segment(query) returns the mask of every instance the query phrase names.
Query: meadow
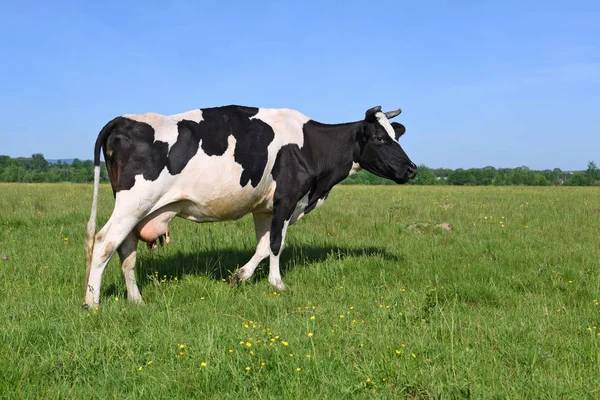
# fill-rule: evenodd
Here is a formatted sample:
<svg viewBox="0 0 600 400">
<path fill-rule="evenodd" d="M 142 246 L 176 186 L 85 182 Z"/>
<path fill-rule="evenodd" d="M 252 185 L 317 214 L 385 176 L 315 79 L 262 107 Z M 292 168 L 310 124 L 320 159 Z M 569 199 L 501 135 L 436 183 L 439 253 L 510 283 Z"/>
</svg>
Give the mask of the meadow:
<svg viewBox="0 0 600 400">
<path fill-rule="evenodd" d="M 255 242 L 251 217 L 234 222 L 202 224 L 176 219 L 170 228 L 171 244 L 151 252 L 140 242 L 136 271 L 145 306 L 130 305 L 116 254 L 104 274 L 100 307 L 87 311 L 82 308 L 84 289 L 84 231 L 91 205 L 92 185 L 83 184 L 0 184 L 0 255 L 0 328 L 0 398 L 303 398 L 308 399 L 367 398 L 600 398 L 600 188 L 514 187 L 336 186 L 325 204 L 290 228 L 282 259 L 285 292 L 274 291 L 266 282 L 267 263 L 262 264 L 252 281 L 233 289 L 224 280 L 254 254 Z M 113 200 L 109 185 L 102 185 L 98 219 L 101 227 L 112 211 Z"/>
</svg>

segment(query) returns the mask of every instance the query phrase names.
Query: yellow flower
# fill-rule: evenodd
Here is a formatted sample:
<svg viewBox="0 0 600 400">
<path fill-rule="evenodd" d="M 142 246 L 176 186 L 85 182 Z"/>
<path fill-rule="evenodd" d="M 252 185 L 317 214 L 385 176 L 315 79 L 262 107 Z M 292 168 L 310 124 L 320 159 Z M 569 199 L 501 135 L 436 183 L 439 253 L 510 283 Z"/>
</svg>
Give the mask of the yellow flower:
<svg viewBox="0 0 600 400">
<path fill-rule="evenodd" d="M 367 378 L 366 382 L 369 383 L 371 382 L 371 379 L 369 378 Z"/>
<path fill-rule="evenodd" d="M 207 363 L 206 365 L 206 362 L 203 362 L 199 365 L 203 368 L 206 367 Z"/>
<path fill-rule="evenodd" d="M 292 357 L 295 355 L 292 353 L 290 353 L 289 356 Z"/>
<path fill-rule="evenodd" d="M 184 349 L 185 347 L 185 345 L 181 344 L 179 345 L 179 349 Z"/>
<path fill-rule="evenodd" d="M 350 310 L 354 310 L 354 306 L 352 306 L 351 305 Z"/>
<path fill-rule="evenodd" d="M 284 341 L 280 342 L 285 346 L 288 346 L 288 342 Z"/>
<path fill-rule="evenodd" d="M 251 368 L 250 367 L 246 367 L 245 369 L 246 371 L 250 371 Z"/>
<path fill-rule="evenodd" d="M 245 342 L 244 341 L 240 341 L 239 345 L 240 343 L 240 345 L 244 345 Z"/>
<path fill-rule="evenodd" d="M 341 315 L 339 316 L 341 320 L 342 319 L 344 318 L 344 315 Z"/>
<path fill-rule="evenodd" d="M 405 348 L 407 346 L 403 343 L 402 342 L 401 347 Z"/>
<path fill-rule="evenodd" d="M 314 315 L 310 317 L 310 320 L 315 320 L 315 316 Z"/>
<path fill-rule="evenodd" d="M 252 345 L 250 342 L 247 342 L 246 345 L 246 347 L 250 348 Z"/>
<path fill-rule="evenodd" d="M 261 362 L 261 366 L 265 366 L 265 362 Z"/>
<path fill-rule="evenodd" d="M 364 347 L 364 344 L 362 343 L 360 343 L 359 347 L 360 345 L 360 348 Z"/>
<path fill-rule="evenodd" d="M 119 300 L 119 298 L 117 297 L 115 297 L 115 301 L 118 302 Z"/>
<path fill-rule="evenodd" d="M 397 349 L 396 348 L 395 352 L 398 356 L 399 355 L 402 353 L 401 350 Z"/>
<path fill-rule="evenodd" d="M 183 352 L 179 352 L 179 356 L 183 356 L 185 353 Z"/>
<path fill-rule="evenodd" d="M 298 372 L 302 371 L 301 370 L 301 368 L 299 367 L 295 370 Z"/>
<path fill-rule="evenodd" d="M 309 355 L 308 353 L 306 356 L 307 359 L 310 359 L 311 357 L 310 353 Z"/>
<path fill-rule="evenodd" d="M 309 336 L 307 337 L 312 337 L 313 335 L 312 331 L 311 333 L 310 331 L 307 335 Z"/>
<path fill-rule="evenodd" d="M 235 351 L 233 349 L 229 349 L 229 353 L 233 353 Z"/>
<path fill-rule="evenodd" d="M 331 332 L 332 333 L 336 332 L 332 329 Z"/>
<path fill-rule="evenodd" d="M 143 367 L 144 366 L 141 366 L 137 369 L 140 371 L 142 371 Z"/>
<path fill-rule="evenodd" d="M 151 360 L 147 362 L 147 365 L 152 365 L 153 361 Z"/>
<path fill-rule="evenodd" d="M 411 356 L 416 359 L 416 357 L 415 353 L 411 353 Z"/>
<path fill-rule="evenodd" d="M 248 324 L 244 324 L 243 326 L 246 330 L 247 328 L 248 330 L 249 326 Z"/>
</svg>

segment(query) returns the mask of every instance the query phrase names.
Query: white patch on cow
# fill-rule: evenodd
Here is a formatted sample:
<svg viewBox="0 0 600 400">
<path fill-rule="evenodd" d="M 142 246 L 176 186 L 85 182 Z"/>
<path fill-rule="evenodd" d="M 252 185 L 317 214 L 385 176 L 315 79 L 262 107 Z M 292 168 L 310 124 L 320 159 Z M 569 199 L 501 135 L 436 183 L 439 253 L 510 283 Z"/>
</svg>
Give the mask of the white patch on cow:
<svg viewBox="0 0 600 400">
<path fill-rule="evenodd" d="M 376 112 L 376 117 L 380 125 L 385 129 L 388 134 L 392 139 L 392 140 L 396 141 L 395 136 L 395 132 L 393 128 L 387 118 L 383 112 L 378 112 L 377 114 Z"/>
<path fill-rule="evenodd" d="M 173 144 L 177 141 L 178 134 L 177 123 L 183 120 L 198 122 L 202 121 L 202 109 L 196 109 L 173 115 L 164 115 L 156 113 L 134 114 L 127 114 L 122 116 L 136 121 L 146 123 L 154 129 L 155 133 L 155 137 L 154 141 L 160 141 L 168 143 L 169 151 Z"/>
<path fill-rule="evenodd" d="M 348 174 L 348 176 L 354 175 L 356 173 L 362 170 L 362 168 L 359 163 L 353 161 L 352 166 Z"/>
<path fill-rule="evenodd" d="M 274 109 L 260 108 L 257 114 L 249 119 L 259 119 L 271 126 L 275 134 L 275 138 L 269 146 L 269 154 L 272 147 L 279 148 L 285 144 L 296 143 L 301 149 L 303 145 L 303 125 L 311 119 L 296 110 L 288 109 Z"/>
</svg>

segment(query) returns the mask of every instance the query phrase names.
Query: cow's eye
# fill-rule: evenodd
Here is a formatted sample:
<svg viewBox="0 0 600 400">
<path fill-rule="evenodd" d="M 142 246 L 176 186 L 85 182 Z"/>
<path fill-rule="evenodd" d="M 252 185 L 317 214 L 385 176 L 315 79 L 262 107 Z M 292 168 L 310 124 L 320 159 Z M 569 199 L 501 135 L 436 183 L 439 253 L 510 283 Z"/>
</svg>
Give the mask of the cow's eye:
<svg viewBox="0 0 600 400">
<path fill-rule="evenodd" d="M 375 139 L 377 143 L 383 143 L 385 142 L 385 138 L 383 137 L 376 137 Z"/>
</svg>

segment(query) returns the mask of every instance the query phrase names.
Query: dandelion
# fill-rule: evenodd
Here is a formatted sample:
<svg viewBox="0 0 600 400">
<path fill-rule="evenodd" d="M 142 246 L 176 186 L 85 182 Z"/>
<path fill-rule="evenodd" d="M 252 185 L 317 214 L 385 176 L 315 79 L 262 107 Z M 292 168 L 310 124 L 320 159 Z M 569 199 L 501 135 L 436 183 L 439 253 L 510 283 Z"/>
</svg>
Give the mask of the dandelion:
<svg viewBox="0 0 600 400">
<path fill-rule="evenodd" d="M 144 366 L 140 366 L 138 369 L 138 371 L 142 371 L 143 367 Z"/>
<path fill-rule="evenodd" d="M 289 343 L 285 341 L 283 341 L 281 342 L 283 346 L 288 346 Z"/>
<path fill-rule="evenodd" d="M 382 382 L 386 382 L 387 379 L 384 377 L 382 378 Z"/>
<path fill-rule="evenodd" d="M 243 326 L 246 330 L 247 328 L 248 330 L 249 326 L 248 324 L 244 324 Z"/>
<path fill-rule="evenodd" d="M 203 368 L 206 367 L 207 363 L 206 365 L 206 362 L 203 362 L 199 365 Z"/>
<path fill-rule="evenodd" d="M 119 298 L 117 297 L 115 297 L 115 302 L 118 302 L 119 300 Z"/>
<path fill-rule="evenodd" d="M 311 358 L 311 355 L 310 354 L 306 354 L 306 358 L 309 359 Z"/>
<path fill-rule="evenodd" d="M 360 343 L 359 347 L 362 348 L 364 347 L 364 344 L 362 343 Z"/>
<path fill-rule="evenodd" d="M 336 331 L 332 329 L 331 330 L 330 332 L 333 333 Z"/>
<path fill-rule="evenodd" d="M 179 349 L 184 349 L 185 347 L 185 345 L 184 344 L 180 344 L 179 347 Z"/>
<path fill-rule="evenodd" d="M 246 371 L 250 371 L 251 368 L 250 367 L 246 367 L 245 369 Z"/>
<path fill-rule="evenodd" d="M 396 349 L 395 352 L 397 355 L 401 355 L 402 351 L 398 349 Z"/>
<path fill-rule="evenodd" d="M 201 300 L 205 300 L 205 297 L 201 297 Z"/>
<path fill-rule="evenodd" d="M 246 347 L 250 348 L 252 345 L 250 342 L 247 342 L 246 345 Z"/>
<path fill-rule="evenodd" d="M 312 332 L 308 332 L 307 336 L 310 337 L 314 336 L 313 335 L 313 333 Z"/>
<path fill-rule="evenodd" d="M 354 310 L 354 306 L 352 306 L 351 305 L 350 310 Z"/>
<path fill-rule="evenodd" d="M 295 370 L 298 372 L 302 371 L 301 370 L 301 368 L 299 367 Z"/>
<path fill-rule="evenodd" d="M 369 383 L 371 382 L 371 379 L 369 378 L 367 378 L 366 382 Z"/>
<path fill-rule="evenodd" d="M 402 342 L 401 347 L 405 348 L 407 346 L 403 343 Z"/>
<path fill-rule="evenodd" d="M 147 365 L 152 365 L 153 361 L 151 360 L 147 362 Z"/>
<path fill-rule="evenodd" d="M 301 305 L 299 308 L 298 306 L 298 311 L 301 311 L 302 309 Z"/>
<path fill-rule="evenodd" d="M 261 362 L 261 367 L 264 367 L 265 366 L 265 362 Z"/>
<path fill-rule="evenodd" d="M 416 359 L 416 357 L 415 353 L 411 353 L 411 356 Z"/>
<path fill-rule="evenodd" d="M 387 304 L 386 309 L 388 309 L 389 311 L 390 307 L 389 304 L 388 306 Z"/>
<path fill-rule="evenodd" d="M 340 315 L 339 318 L 342 319 L 344 318 L 344 315 Z"/>
<path fill-rule="evenodd" d="M 235 351 L 233 349 L 229 349 L 229 353 L 233 353 Z"/>
<path fill-rule="evenodd" d="M 314 315 L 310 317 L 310 320 L 315 320 L 315 316 Z"/>
<path fill-rule="evenodd" d="M 295 355 L 292 353 L 290 353 L 289 356 L 292 357 Z"/>
<path fill-rule="evenodd" d="M 243 341 L 244 340 L 240 341 L 240 343 L 238 344 L 243 345 L 246 343 Z"/>
<path fill-rule="evenodd" d="M 250 354 L 253 355 L 254 355 L 254 351 L 250 351 Z"/>
<path fill-rule="evenodd" d="M 186 353 L 183 352 L 179 352 L 178 356 L 182 356 Z"/>
</svg>

